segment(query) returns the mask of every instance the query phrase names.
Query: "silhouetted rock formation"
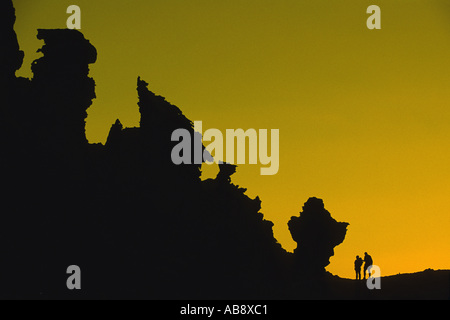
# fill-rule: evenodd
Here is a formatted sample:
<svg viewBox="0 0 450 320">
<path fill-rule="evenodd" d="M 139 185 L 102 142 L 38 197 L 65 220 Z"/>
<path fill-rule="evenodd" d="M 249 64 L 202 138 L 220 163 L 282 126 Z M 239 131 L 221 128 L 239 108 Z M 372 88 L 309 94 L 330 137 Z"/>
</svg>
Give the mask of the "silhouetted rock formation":
<svg viewBox="0 0 450 320">
<path fill-rule="evenodd" d="M 24 52 L 19 50 L 19 46 L 16 34 L 14 30 L 14 25 L 16 20 L 15 11 L 11 0 L 4 0 L 0 2 L 0 42 L 2 46 L 0 50 L 0 83 L 7 81 L 11 81 L 14 77 L 16 72 L 22 65 L 24 57 Z"/>
<path fill-rule="evenodd" d="M 38 39 L 45 40 L 45 45 L 38 52 L 43 52 L 43 57 L 33 62 L 32 69 L 34 75 L 33 83 L 41 121 L 40 125 L 46 132 L 42 139 L 50 143 L 70 145 L 74 147 L 87 143 L 85 135 L 85 120 L 87 116 L 87 111 L 95 97 L 95 81 L 89 77 L 89 64 L 95 63 L 97 58 L 96 49 L 84 37 L 78 30 L 38 30 Z"/>
<path fill-rule="evenodd" d="M 202 298 L 249 298 L 253 299 L 295 297 L 302 288 L 291 283 L 292 275 L 299 272 L 292 264 L 293 257 L 282 248 L 273 235 L 273 223 L 264 219 L 259 198 L 251 199 L 245 194 L 246 190 L 233 184 L 231 178 L 237 166 L 222 163 L 216 179 L 201 181 L 201 163 L 176 165 L 171 161 L 171 150 L 178 143 L 170 140 L 174 129 L 185 129 L 193 136 L 192 158 L 205 150 L 199 133 L 195 133 L 192 122 L 175 106 L 150 91 L 147 83 L 139 78 L 137 84 L 141 122 L 138 128 L 124 128 L 119 119 L 112 125 L 106 144 L 88 144 L 85 134 L 86 112 L 95 97 L 95 82 L 89 75 L 89 65 L 96 61 L 97 51 L 80 32 L 71 30 L 38 30 L 38 37 L 46 42 L 40 50 L 44 55 L 32 64 L 33 79 L 16 78 L 15 73 L 23 59 L 13 28 L 15 18 L 11 0 L 0 4 L 2 48 L 0 56 L 2 91 L 0 138 L 2 178 L 0 248 L 3 262 L 0 266 L 0 298 Z M 293 237 L 299 244 L 295 254 L 301 262 L 301 269 L 324 270 L 335 246 L 343 241 L 347 224 L 335 222 L 318 199 L 309 199 L 300 218 L 293 218 L 289 224 Z M 67 291 L 65 269 L 74 264 L 81 266 L 83 289 L 80 293 Z"/>
<path fill-rule="evenodd" d="M 232 165 L 227 163 L 222 163 L 219 163 L 219 170 L 220 170 L 216 178 L 217 181 L 225 183 L 231 183 L 231 177 L 235 172 L 236 174 L 237 167 L 236 165 Z"/>
<path fill-rule="evenodd" d="M 325 267 L 329 265 L 329 258 L 334 255 L 334 247 L 342 243 L 346 235 L 348 223 L 336 221 L 325 208 L 322 199 L 310 198 L 303 207 L 303 212 L 300 213 L 300 217 L 292 217 L 288 224 L 292 236 L 298 245 L 294 252 L 294 255 L 299 267 L 300 271 L 307 274 L 319 274 L 325 271 Z"/>
<path fill-rule="evenodd" d="M 17 114 L 17 110 L 12 107 L 11 103 L 16 97 L 20 97 L 23 92 L 18 88 L 19 82 L 23 82 L 23 79 L 16 79 L 15 73 L 22 65 L 24 57 L 24 52 L 20 50 L 16 34 L 14 30 L 14 25 L 16 20 L 15 11 L 11 0 L 0 1 L 0 41 L 1 45 L 0 50 L 0 118 L 2 122 L 0 126 L 0 141 L 4 152 L 11 150 L 16 143 L 15 139 L 19 140 L 21 135 L 21 128 L 22 124 Z M 1 159 L 0 163 L 6 165 L 5 160 Z"/>
</svg>

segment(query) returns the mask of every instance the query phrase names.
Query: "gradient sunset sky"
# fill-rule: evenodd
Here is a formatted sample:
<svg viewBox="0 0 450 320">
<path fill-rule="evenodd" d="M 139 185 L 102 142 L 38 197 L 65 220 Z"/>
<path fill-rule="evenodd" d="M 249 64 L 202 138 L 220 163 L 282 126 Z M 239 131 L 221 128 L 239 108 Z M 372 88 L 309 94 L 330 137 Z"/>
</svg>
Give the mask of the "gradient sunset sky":
<svg viewBox="0 0 450 320">
<path fill-rule="evenodd" d="M 90 143 L 105 142 L 109 129 L 118 117 L 126 127 L 139 125 L 136 85 L 138 75 L 151 84 L 148 88 L 179 107 L 190 120 L 203 120 L 203 129 L 280 129 L 280 171 L 275 177 L 259 175 L 260 165 L 240 165 L 232 181 L 248 190 L 249 197 L 261 196 L 265 218 L 274 222 L 275 237 L 289 252 L 296 248 L 286 225 L 290 217 L 299 214 L 304 203 L 312 196 L 322 198 L 335 220 L 351 223 L 344 243 L 338 246 L 327 270 L 342 277 L 354 277 L 353 262 L 357 254 L 370 253 L 384 275 L 421 271 L 427 268 L 450 270 L 450 0 L 308 0 L 129 0 L 14 0 L 17 19 L 15 29 L 26 58 L 18 75 L 31 78 L 30 63 L 41 55 L 35 52 L 44 44 L 36 38 L 37 28 L 66 28 L 67 6 L 77 4 L 82 10 L 81 30 L 98 50 L 98 62 L 91 66 L 91 76 L 95 79 L 97 98 L 88 112 L 87 135 Z M 382 30 L 368 30 L 366 8 L 374 3 L 381 8 Z M 207 168 L 205 176 L 214 176 L 216 168 Z"/>
</svg>

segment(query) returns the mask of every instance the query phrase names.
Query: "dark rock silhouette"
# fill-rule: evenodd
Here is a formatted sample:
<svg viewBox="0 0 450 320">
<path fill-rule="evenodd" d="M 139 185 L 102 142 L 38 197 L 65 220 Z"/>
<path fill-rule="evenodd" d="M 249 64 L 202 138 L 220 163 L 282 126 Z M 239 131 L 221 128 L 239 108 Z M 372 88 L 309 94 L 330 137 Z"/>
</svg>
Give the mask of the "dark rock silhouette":
<svg viewBox="0 0 450 320">
<path fill-rule="evenodd" d="M 0 50 L 0 82 L 11 81 L 14 77 L 16 72 L 22 65 L 24 57 L 24 52 L 19 50 L 19 46 L 16 34 L 14 30 L 14 26 L 16 19 L 15 10 L 11 1 L 2 1 L 0 4 L 0 42 L 2 43 L 2 47 Z"/>
<path fill-rule="evenodd" d="M 170 141 L 174 129 L 186 128 L 193 138 L 192 160 L 194 164 L 195 143 L 200 143 L 200 152 L 204 151 L 200 134 L 194 132 L 193 123 L 183 115 L 180 109 L 150 91 L 147 83 L 139 78 L 137 84 L 141 122 L 138 128 L 124 128 L 119 119 L 112 127 L 105 145 L 88 143 L 85 134 L 86 112 L 95 97 L 95 82 L 89 75 L 89 64 L 96 63 L 97 51 L 80 32 L 72 30 L 38 30 L 38 38 L 44 41 L 43 56 L 32 64 L 33 79 L 15 78 L 15 72 L 20 66 L 20 52 L 12 25 L 15 17 L 11 1 L 5 1 L 2 14 L 9 23 L 2 28 L 13 41 L 8 42 L 2 57 L 2 98 L 2 112 L 1 143 L 4 193 L 0 195 L 2 214 L 0 241 L 3 263 L 0 267 L 1 298 L 219 298 L 270 297 L 282 294 L 285 259 L 289 257 L 273 236 L 272 223 L 264 219 L 259 198 L 251 199 L 244 194 L 246 190 L 232 184 L 230 176 L 237 170 L 235 166 L 223 166 L 234 170 L 222 170 L 217 179 L 201 182 L 201 164 L 175 165 L 171 160 L 171 152 L 176 142 Z M 65 269 L 75 263 L 83 271 L 83 290 L 77 293 L 67 290 Z"/>
<path fill-rule="evenodd" d="M 231 183 L 231 177 L 235 172 L 236 174 L 237 167 L 238 166 L 227 163 L 222 162 L 220 163 L 219 164 L 219 170 L 220 170 L 216 178 L 217 181 L 225 183 Z"/>
<path fill-rule="evenodd" d="M 323 273 L 335 246 L 344 240 L 347 224 L 336 222 L 324 208 L 321 199 L 309 199 L 300 217 L 292 218 L 289 224 L 293 237 L 299 244 L 295 254 L 287 253 L 273 236 L 273 223 L 263 218 L 260 198 L 251 199 L 245 194 L 246 190 L 232 183 L 232 176 L 237 170 L 236 166 L 223 163 L 216 178 L 201 181 L 201 164 L 195 164 L 195 152 L 205 150 L 199 133 L 195 133 L 192 122 L 176 107 L 148 89 L 148 83 L 138 78 L 137 87 L 141 117 L 140 128 L 125 128 L 118 119 L 111 127 L 106 144 L 89 144 L 85 135 L 86 112 L 95 97 L 95 82 L 89 75 L 89 65 L 96 62 L 98 52 L 80 32 L 71 30 L 38 30 L 38 38 L 44 41 L 43 56 L 32 64 L 33 79 L 16 78 L 15 73 L 21 66 L 23 59 L 13 27 L 15 19 L 13 3 L 9 0 L 0 3 L 0 37 L 4 45 L 0 51 L 0 113 L 1 183 L 4 191 L 0 194 L 0 249 L 2 260 L 0 267 L 0 298 L 63 299 L 134 299 L 263 299 L 332 297 L 323 280 L 318 281 L 310 274 Z M 193 138 L 192 164 L 175 165 L 171 160 L 171 152 L 176 142 L 171 141 L 172 131 L 181 128 L 187 130 Z M 66 268 L 76 264 L 82 269 L 82 291 L 68 291 Z M 304 276 L 310 280 L 305 287 Z"/>
<path fill-rule="evenodd" d="M 93 79 L 88 77 L 89 71 L 89 64 L 95 63 L 97 58 L 97 50 L 84 37 L 78 30 L 38 30 L 38 39 L 44 40 L 45 44 L 38 52 L 42 52 L 44 56 L 33 62 L 32 71 L 34 76 L 32 80 L 36 103 L 39 107 L 40 129 L 45 132 L 40 141 L 55 144 L 67 144 L 74 147 L 79 147 L 88 142 L 85 136 L 85 120 L 87 116 L 87 110 L 95 97 L 95 83 Z"/>
<path fill-rule="evenodd" d="M 292 217 L 288 224 L 292 236 L 298 245 L 294 252 L 295 258 L 301 271 L 310 274 L 317 274 L 325 272 L 325 267 L 329 265 L 329 258 L 334 255 L 334 248 L 343 242 L 347 231 L 348 223 L 342 222 L 337 222 L 325 208 L 322 199 L 310 198 L 303 207 L 303 211 L 300 213 L 300 217 Z"/>
</svg>

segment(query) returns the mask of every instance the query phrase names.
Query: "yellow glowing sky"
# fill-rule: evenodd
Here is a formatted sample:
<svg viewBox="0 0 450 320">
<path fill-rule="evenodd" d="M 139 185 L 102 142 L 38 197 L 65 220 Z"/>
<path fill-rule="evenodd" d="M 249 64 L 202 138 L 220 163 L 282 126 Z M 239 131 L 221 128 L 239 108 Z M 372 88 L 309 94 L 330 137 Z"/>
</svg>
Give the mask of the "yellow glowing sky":
<svg viewBox="0 0 450 320">
<path fill-rule="evenodd" d="M 125 126 L 137 126 L 139 119 L 137 103 L 136 80 L 139 75 L 150 84 L 150 89 L 181 108 L 188 119 L 203 121 L 203 128 L 280 129 L 280 170 L 277 176 L 259 176 L 259 165 L 241 165 L 232 181 L 248 189 L 248 196 L 261 196 L 265 217 L 275 223 L 275 236 L 287 251 L 295 247 L 286 226 L 290 217 L 299 213 L 304 202 L 311 196 L 323 198 L 327 208 L 336 219 L 350 223 L 346 240 L 337 248 L 328 270 L 343 277 L 353 277 L 353 257 L 368 251 L 384 275 L 420 271 L 426 268 L 450 269 L 450 2 L 445 0 L 308 0 L 128 0 L 15 0 L 17 15 L 16 29 L 21 47 L 26 52 L 26 60 L 18 75 L 31 77 L 30 63 L 40 55 L 34 53 L 42 44 L 36 37 L 36 28 L 66 28 L 66 8 L 75 3 L 82 9 L 82 32 L 99 50 L 98 62 L 91 67 L 91 74 L 97 82 L 97 98 L 89 111 L 87 134 L 90 142 L 105 142 L 110 127 L 118 117 Z M 366 8 L 374 3 L 382 9 L 382 30 L 368 30 Z"/>
</svg>

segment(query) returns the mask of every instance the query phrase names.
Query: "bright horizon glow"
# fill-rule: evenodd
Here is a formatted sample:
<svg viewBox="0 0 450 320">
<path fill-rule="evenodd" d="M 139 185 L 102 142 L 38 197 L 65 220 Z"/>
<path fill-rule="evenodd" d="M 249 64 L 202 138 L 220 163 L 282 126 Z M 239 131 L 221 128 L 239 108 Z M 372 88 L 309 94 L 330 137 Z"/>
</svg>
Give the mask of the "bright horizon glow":
<svg viewBox="0 0 450 320">
<path fill-rule="evenodd" d="M 178 106 L 191 121 L 203 121 L 204 129 L 280 129 L 280 168 L 276 176 L 260 176 L 260 165 L 239 165 L 232 182 L 246 188 L 250 197 L 260 196 L 265 219 L 275 222 L 274 235 L 286 250 L 293 251 L 295 245 L 286 226 L 291 216 L 298 216 L 304 203 L 312 196 L 323 199 L 326 208 L 336 220 L 350 223 L 345 241 L 337 247 L 327 270 L 342 277 L 354 278 L 353 260 L 367 251 L 381 268 L 381 276 L 422 271 L 427 268 L 450 269 L 450 114 L 450 3 L 445 0 L 413 1 L 378 0 L 376 4 L 381 8 L 382 30 L 368 30 L 366 9 L 373 2 L 365 0 L 344 0 L 337 2 L 322 0 L 232 0 L 228 1 L 194 0 L 135 0 L 131 1 L 105 0 L 76 0 L 82 15 L 81 32 L 98 49 L 98 62 L 92 65 L 90 75 L 96 82 L 97 98 L 88 111 L 87 136 L 91 143 L 105 142 L 110 128 L 118 117 L 126 127 L 139 126 L 136 85 L 137 76 L 150 83 L 149 89 Z M 72 1 L 30 0 L 14 0 L 17 18 L 15 29 L 25 57 L 24 65 L 17 75 L 31 78 L 30 63 L 40 56 L 36 51 L 43 43 L 36 39 L 37 28 L 66 28 L 66 10 Z M 204 176 L 214 176 L 215 167 L 207 167 Z"/>
</svg>

